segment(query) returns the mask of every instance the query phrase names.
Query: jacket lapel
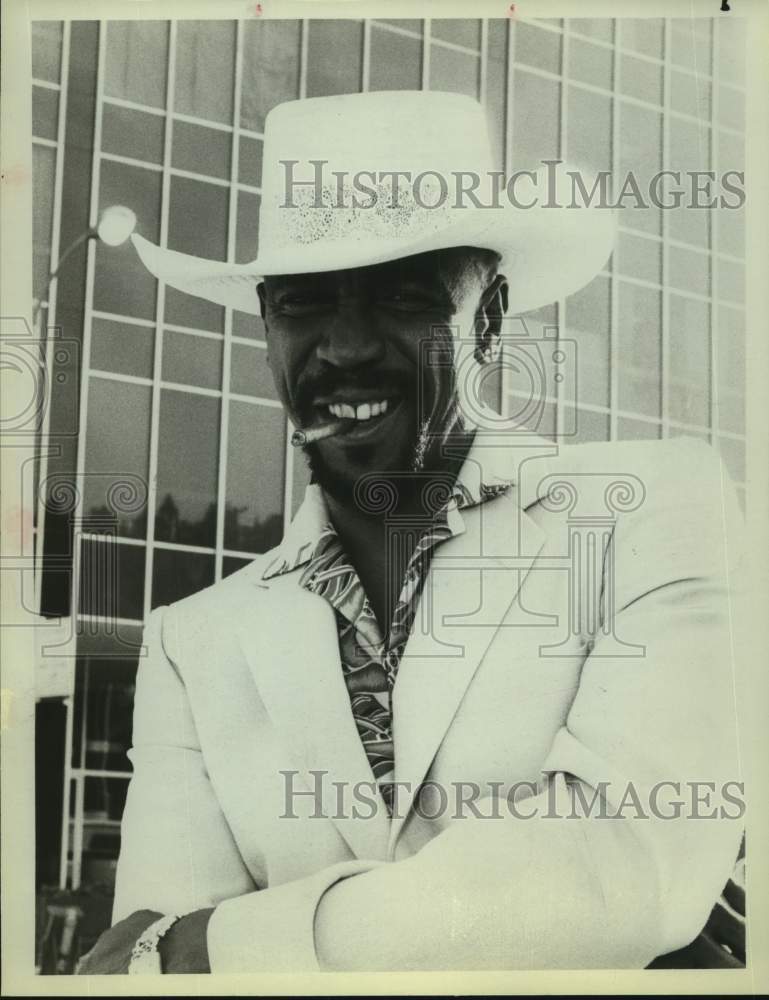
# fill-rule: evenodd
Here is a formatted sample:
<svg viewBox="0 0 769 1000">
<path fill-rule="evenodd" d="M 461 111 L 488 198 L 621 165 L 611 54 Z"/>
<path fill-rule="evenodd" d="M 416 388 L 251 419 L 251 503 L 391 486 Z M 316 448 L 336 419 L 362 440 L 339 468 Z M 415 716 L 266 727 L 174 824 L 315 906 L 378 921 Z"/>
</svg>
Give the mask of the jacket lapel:
<svg viewBox="0 0 769 1000">
<path fill-rule="evenodd" d="M 506 495 L 463 513 L 465 532 L 439 547 L 434 555 L 415 620 L 414 630 L 404 652 L 393 693 L 394 734 L 396 781 L 408 783 L 398 791 L 398 807 L 391 824 L 389 850 L 391 855 L 409 809 L 481 660 L 513 602 L 544 541 L 544 533 L 520 507 L 515 486 Z"/>
<path fill-rule="evenodd" d="M 253 618 L 239 629 L 239 638 L 266 710 L 293 753 L 309 790 L 317 787 L 310 771 L 323 772 L 322 789 L 323 814 L 333 822 L 357 858 L 384 859 L 386 855 L 389 821 L 384 804 L 378 797 L 376 815 L 368 819 L 369 807 L 358 804 L 362 818 L 355 818 L 353 788 L 375 781 L 353 718 L 340 661 L 335 616 L 327 601 L 297 585 L 298 573 L 292 572 L 258 584 L 261 589 Z M 286 760 L 286 769 L 293 768 L 293 762 Z M 370 798 L 372 793 L 369 787 L 364 793 Z M 342 788 L 342 801 L 337 800 Z"/>
</svg>

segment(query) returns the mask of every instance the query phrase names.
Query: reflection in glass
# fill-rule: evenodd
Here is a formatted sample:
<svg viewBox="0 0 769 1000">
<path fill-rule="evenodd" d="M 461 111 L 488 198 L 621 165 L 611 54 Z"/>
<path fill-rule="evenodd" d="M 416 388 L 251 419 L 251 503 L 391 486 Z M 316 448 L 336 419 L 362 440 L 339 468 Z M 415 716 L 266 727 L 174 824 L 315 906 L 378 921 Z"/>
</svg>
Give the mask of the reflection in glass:
<svg viewBox="0 0 769 1000">
<path fill-rule="evenodd" d="M 233 109 L 233 81 L 236 23 L 232 21 L 190 21 L 177 21 L 176 52 L 175 112 L 228 124 L 232 123 Z"/>
<path fill-rule="evenodd" d="M 154 549 L 152 598 L 152 608 L 170 604 L 194 593 L 213 583 L 215 566 L 213 555 L 175 550 L 169 550 L 158 547 Z"/>
<path fill-rule="evenodd" d="M 155 538 L 162 541 L 213 547 L 216 538 L 217 478 L 219 440 L 220 402 L 218 398 L 167 389 L 161 390 Z"/>
<path fill-rule="evenodd" d="M 227 502 L 225 518 L 225 547 L 232 550 L 254 552 L 266 551 L 280 541 L 283 526 L 284 462 L 286 439 L 286 420 L 280 410 L 234 400 L 230 403 L 227 469 Z"/>
<path fill-rule="evenodd" d="M 79 613 L 106 619 L 108 623 L 116 618 L 139 620 L 143 617 L 145 550 L 143 545 L 121 544 L 113 541 L 92 539 L 81 541 L 81 568 L 79 598 Z"/>
<path fill-rule="evenodd" d="M 85 473 L 83 483 L 83 509 L 89 518 L 115 517 L 115 528 L 119 534 L 131 537 L 144 537 L 146 530 L 146 498 L 148 475 L 151 399 L 151 387 L 103 379 L 93 375 L 88 384 L 88 414 L 85 438 Z"/>
<path fill-rule="evenodd" d="M 307 84 L 307 97 L 315 97 L 359 92 L 361 84 L 361 70 L 363 27 L 362 22 L 349 20 L 309 20 L 308 25 Z"/>
</svg>

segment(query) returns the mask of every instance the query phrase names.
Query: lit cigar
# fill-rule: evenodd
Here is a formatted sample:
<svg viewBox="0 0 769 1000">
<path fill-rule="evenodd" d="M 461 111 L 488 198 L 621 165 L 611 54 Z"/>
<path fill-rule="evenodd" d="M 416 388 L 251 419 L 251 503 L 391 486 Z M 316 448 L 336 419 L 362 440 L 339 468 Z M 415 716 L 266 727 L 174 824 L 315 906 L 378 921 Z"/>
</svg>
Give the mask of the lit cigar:
<svg viewBox="0 0 769 1000">
<path fill-rule="evenodd" d="M 356 421 L 350 418 L 340 418 L 330 423 L 315 427 L 303 430 L 299 429 L 293 432 L 291 438 L 291 444 L 295 447 L 301 447 L 329 437 L 334 436 L 349 428 L 348 427 Z"/>
</svg>

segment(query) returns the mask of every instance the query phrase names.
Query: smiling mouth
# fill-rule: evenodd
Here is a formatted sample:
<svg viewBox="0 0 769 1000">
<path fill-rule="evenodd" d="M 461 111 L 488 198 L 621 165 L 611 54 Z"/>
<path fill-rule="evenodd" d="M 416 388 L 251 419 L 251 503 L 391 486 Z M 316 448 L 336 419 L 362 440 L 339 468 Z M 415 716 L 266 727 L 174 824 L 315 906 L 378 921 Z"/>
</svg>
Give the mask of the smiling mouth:
<svg viewBox="0 0 769 1000">
<path fill-rule="evenodd" d="M 346 421 L 344 426 L 333 437 L 361 437 L 373 431 L 398 409 L 403 400 L 401 396 L 392 396 L 375 397 L 357 402 L 336 402 L 320 403 L 315 406 L 316 412 L 323 423 L 330 421 Z"/>
</svg>

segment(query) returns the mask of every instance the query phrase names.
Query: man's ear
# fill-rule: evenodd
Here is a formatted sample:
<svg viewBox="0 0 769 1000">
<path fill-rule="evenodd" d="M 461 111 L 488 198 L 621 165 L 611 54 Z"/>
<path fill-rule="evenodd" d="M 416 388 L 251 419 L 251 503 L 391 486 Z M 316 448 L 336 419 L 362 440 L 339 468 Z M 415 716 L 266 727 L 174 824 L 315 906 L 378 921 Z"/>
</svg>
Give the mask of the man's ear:
<svg viewBox="0 0 769 1000">
<path fill-rule="evenodd" d="M 476 315 L 476 335 L 477 339 L 476 356 L 484 362 L 493 361 L 498 347 L 501 333 L 502 320 L 508 309 L 508 285 L 505 275 L 497 275 L 484 291 Z"/>
</svg>

